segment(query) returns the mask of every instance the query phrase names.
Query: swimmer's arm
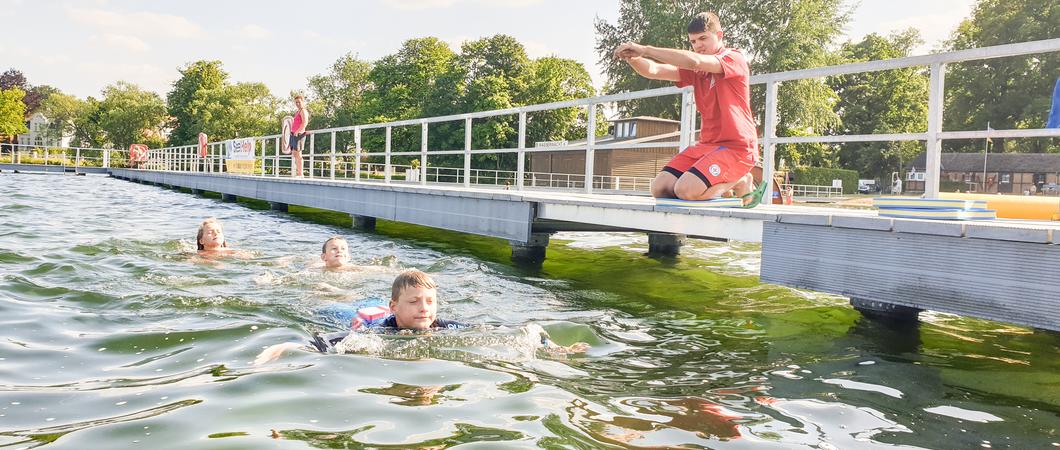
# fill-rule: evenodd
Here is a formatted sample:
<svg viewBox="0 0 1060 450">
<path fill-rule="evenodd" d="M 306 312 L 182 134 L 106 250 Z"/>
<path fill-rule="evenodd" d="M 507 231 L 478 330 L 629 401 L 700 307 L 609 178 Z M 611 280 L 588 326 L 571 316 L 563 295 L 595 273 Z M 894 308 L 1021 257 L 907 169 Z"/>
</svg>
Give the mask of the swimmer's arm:
<svg viewBox="0 0 1060 450">
<path fill-rule="evenodd" d="M 276 344 L 267 348 L 258 355 L 253 364 L 255 366 L 263 365 L 278 359 L 285 351 L 290 350 L 304 348 L 303 344 L 291 342 L 286 343 Z"/>
<path fill-rule="evenodd" d="M 542 344 L 545 350 L 554 353 L 560 353 L 564 354 L 571 353 L 585 353 L 590 347 L 589 343 L 582 342 L 578 342 L 568 346 L 563 346 L 554 342 L 546 336 L 542 334 Z"/>
</svg>

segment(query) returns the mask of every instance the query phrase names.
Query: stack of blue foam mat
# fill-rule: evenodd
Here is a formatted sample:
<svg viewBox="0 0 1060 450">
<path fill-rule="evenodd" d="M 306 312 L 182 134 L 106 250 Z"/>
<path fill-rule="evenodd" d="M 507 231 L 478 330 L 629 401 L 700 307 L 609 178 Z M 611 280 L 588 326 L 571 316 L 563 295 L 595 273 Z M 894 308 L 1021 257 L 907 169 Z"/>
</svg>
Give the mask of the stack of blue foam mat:
<svg viewBox="0 0 1060 450">
<path fill-rule="evenodd" d="M 874 206 L 879 209 L 879 216 L 884 217 L 947 220 L 996 220 L 996 211 L 987 209 L 987 202 L 980 200 L 938 199 L 925 199 L 889 197 L 874 198 Z"/>
<path fill-rule="evenodd" d="M 738 198 L 721 198 L 706 200 L 687 200 L 664 198 L 656 198 L 656 206 L 663 206 L 687 208 L 727 208 L 736 207 L 738 208 L 742 206 L 742 199 Z"/>
</svg>

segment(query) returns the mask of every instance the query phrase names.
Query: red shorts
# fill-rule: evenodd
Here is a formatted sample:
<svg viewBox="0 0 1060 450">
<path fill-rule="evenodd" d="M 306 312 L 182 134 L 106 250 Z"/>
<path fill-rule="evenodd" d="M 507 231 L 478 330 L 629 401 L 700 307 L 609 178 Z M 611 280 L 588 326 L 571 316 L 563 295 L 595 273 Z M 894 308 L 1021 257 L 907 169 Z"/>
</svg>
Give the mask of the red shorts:
<svg viewBox="0 0 1060 450">
<path fill-rule="evenodd" d="M 673 157 L 663 170 L 671 173 L 678 177 L 689 171 L 702 179 L 709 185 L 714 185 L 737 181 L 752 170 L 758 160 L 757 151 L 732 148 L 715 144 L 703 143 L 696 143 Z"/>
</svg>

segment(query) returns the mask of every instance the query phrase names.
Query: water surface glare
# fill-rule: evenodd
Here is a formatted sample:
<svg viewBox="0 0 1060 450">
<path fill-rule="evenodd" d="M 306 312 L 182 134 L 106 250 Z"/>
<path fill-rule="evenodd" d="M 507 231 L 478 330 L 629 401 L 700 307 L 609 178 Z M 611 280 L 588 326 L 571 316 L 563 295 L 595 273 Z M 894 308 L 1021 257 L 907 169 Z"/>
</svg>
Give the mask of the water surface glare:
<svg viewBox="0 0 1060 450">
<path fill-rule="evenodd" d="M 516 267 L 509 263 L 507 242 L 383 221 L 374 233 L 355 232 L 341 214 L 293 208 L 291 215 L 101 176 L 35 175 L 0 173 L 0 380 L 0 448 L 99 449 L 130 448 L 675 448 L 1060 448 L 1060 334 L 929 312 L 919 326 L 894 328 L 863 320 L 843 299 L 758 283 L 758 245 L 694 241 L 678 259 L 648 259 L 642 234 L 556 234 L 541 267 Z M 330 303 L 389 296 L 390 280 L 405 267 L 426 270 L 440 283 L 440 316 L 483 325 L 466 331 L 379 338 L 352 355 L 289 352 L 275 362 L 255 367 L 253 360 L 264 347 L 337 328 L 313 311 Z M 222 220 L 228 241 L 251 256 L 208 263 L 190 260 L 198 223 L 211 216 Z M 321 242 L 335 233 L 347 237 L 359 272 L 325 273 L 317 267 Z M 559 343 L 589 342 L 586 355 L 554 355 L 538 350 L 524 334 L 526 324 L 542 325 Z"/>
</svg>

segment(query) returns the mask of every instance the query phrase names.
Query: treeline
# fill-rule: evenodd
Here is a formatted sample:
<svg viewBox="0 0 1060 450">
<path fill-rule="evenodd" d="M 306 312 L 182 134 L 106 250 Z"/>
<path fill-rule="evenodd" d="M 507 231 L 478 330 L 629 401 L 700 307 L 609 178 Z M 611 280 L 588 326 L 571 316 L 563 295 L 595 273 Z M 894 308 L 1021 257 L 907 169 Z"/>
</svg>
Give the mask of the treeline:
<svg viewBox="0 0 1060 450">
<path fill-rule="evenodd" d="M 509 35 L 497 35 L 463 43 L 458 53 L 442 40 L 431 37 L 407 40 L 396 52 L 373 62 L 348 54 L 338 58 L 326 72 L 309 78 L 307 95 L 313 129 L 455 114 L 590 97 L 596 95 L 589 74 L 580 62 L 556 57 L 529 58 L 523 45 Z M 12 98 L 4 103 L 24 107 L 12 113 L 16 125 L 37 110 L 58 126 L 47 131 L 51 137 L 72 136 L 75 146 L 125 148 L 134 142 L 153 146 L 194 144 L 200 131 L 214 140 L 278 133 L 280 116 L 294 112 L 288 97 L 276 98 L 263 83 L 231 83 L 221 61 L 195 61 L 179 69 L 181 75 L 165 98 L 121 81 L 102 89 L 102 97 L 81 100 L 50 87 L 31 87 L 19 71 L 11 69 L 0 78 Z M 529 114 L 527 118 L 527 142 L 584 138 L 588 117 L 578 107 Z M 518 130 L 517 115 L 476 120 L 472 128 L 475 148 L 508 148 L 516 146 Z M 428 134 L 430 149 L 464 149 L 464 123 L 433 124 Z M 420 127 L 395 128 L 391 140 L 394 151 L 417 151 L 420 143 Z M 474 155 L 475 167 L 498 167 L 514 161 L 515 155 Z M 382 151 L 384 134 L 365 132 L 361 147 Z M 336 143 L 340 150 L 352 147 L 352 133 L 342 133 Z M 41 92 L 41 100 L 32 103 L 21 92 Z M 431 164 L 439 165 L 462 158 L 439 156 Z M 15 126 L 0 131 L 9 136 L 24 132 Z M 163 139 L 163 129 L 169 129 L 168 139 Z M 606 123 L 597 128 L 606 133 Z"/>
<path fill-rule="evenodd" d="M 915 28 L 886 35 L 871 34 L 856 42 L 838 42 L 854 6 L 843 0 L 678 0 L 663 2 L 622 0 L 618 22 L 597 21 L 597 53 L 608 77 L 607 92 L 655 88 L 662 84 L 640 78 L 624 64 L 611 59 L 611 52 L 620 42 L 635 41 L 658 46 L 687 48 L 686 21 L 698 11 L 711 10 L 719 12 L 727 46 L 743 49 L 750 58 L 752 73 L 767 73 L 908 56 L 923 41 Z M 788 136 L 923 132 L 927 126 L 928 68 L 912 68 L 783 83 L 778 91 L 780 122 L 777 135 Z M 947 65 L 944 129 L 948 131 L 993 129 L 1043 128 L 1049 112 L 1052 87 L 1060 73 L 1060 54 L 1052 53 Z M 979 0 L 970 15 L 953 32 L 940 51 L 958 50 L 1060 37 L 1060 4 L 1054 0 Z M 897 143 L 803 144 L 778 146 L 778 157 L 793 165 L 855 169 L 864 176 L 888 179 L 891 171 L 898 171 L 924 149 L 923 142 Z M 994 152 L 1060 152 L 1060 140 L 1045 138 L 1012 140 L 994 139 Z M 620 105 L 625 114 L 676 117 L 678 103 L 668 100 Z M 946 141 L 944 151 L 982 151 L 983 141 Z M 752 107 L 763 124 L 764 87 L 752 87 Z"/>
</svg>

